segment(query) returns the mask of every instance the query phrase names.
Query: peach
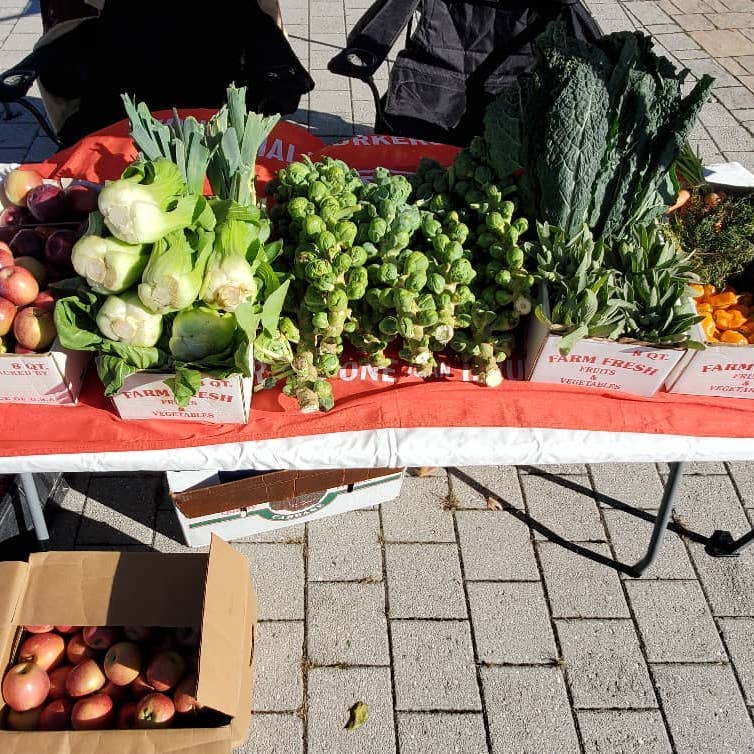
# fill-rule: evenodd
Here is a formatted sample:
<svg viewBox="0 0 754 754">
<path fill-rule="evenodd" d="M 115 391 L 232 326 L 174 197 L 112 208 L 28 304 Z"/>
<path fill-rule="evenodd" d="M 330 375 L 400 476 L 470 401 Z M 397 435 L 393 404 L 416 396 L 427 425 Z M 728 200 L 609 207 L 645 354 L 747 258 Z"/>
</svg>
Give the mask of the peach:
<svg viewBox="0 0 754 754">
<path fill-rule="evenodd" d="M 187 675 L 179 684 L 176 688 L 173 695 L 173 699 L 176 712 L 183 713 L 195 713 L 202 709 L 202 705 L 196 700 L 196 694 L 198 683 L 197 675 Z"/>
<path fill-rule="evenodd" d="M 54 626 L 50 625 L 29 625 L 24 627 L 25 630 L 30 633 L 47 633 L 53 630 Z"/>
<path fill-rule="evenodd" d="M 73 666 L 67 664 L 56 668 L 49 673 L 50 683 L 50 690 L 48 696 L 49 699 L 58 699 L 67 696 L 66 681 L 68 675 Z"/>
</svg>

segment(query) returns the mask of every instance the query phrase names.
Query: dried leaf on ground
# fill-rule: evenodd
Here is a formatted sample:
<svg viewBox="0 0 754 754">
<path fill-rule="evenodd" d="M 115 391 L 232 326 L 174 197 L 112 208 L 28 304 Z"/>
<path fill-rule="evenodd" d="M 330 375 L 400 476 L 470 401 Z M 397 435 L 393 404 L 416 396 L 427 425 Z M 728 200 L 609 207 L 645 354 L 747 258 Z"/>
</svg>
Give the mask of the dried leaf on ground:
<svg viewBox="0 0 754 754">
<path fill-rule="evenodd" d="M 366 721 L 368 713 L 368 707 L 366 703 L 359 701 L 352 706 L 349 711 L 350 712 L 349 719 L 345 727 L 349 730 L 355 730 L 362 726 Z"/>
</svg>

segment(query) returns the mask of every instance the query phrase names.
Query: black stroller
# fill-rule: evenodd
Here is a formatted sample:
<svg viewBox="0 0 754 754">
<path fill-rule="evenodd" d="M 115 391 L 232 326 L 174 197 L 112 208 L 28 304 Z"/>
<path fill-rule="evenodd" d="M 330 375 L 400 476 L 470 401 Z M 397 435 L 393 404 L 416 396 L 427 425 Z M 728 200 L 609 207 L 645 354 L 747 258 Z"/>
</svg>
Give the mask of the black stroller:
<svg viewBox="0 0 754 754">
<path fill-rule="evenodd" d="M 0 103 L 17 103 L 31 111 L 51 138 L 60 146 L 68 146 L 82 137 L 125 116 L 120 94 L 126 92 L 155 109 L 179 107 L 220 107 L 224 102 L 228 83 L 248 86 L 248 106 L 258 112 L 287 114 L 296 110 L 301 96 L 313 89 L 314 83 L 273 18 L 262 11 L 255 0 L 213 0 L 210 10 L 178 0 L 106 0 L 98 13 L 81 0 L 41 0 L 44 34 L 31 54 L 0 76 Z M 37 79 L 50 123 L 26 97 Z"/>
<path fill-rule="evenodd" d="M 532 2 L 481 0 L 378 0 L 360 19 L 348 36 L 346 48 L 331 60 L 328 67 L 334 73 L 360 79 L 370 86 L 375 99 L 376 115 L 375 132 L 408 136 L 464 146 L 481 130 L 481 118 L 487 105 L 506 83 L 528 71 L 533 61 L 532 42 L 552 20 L 562 19 L 570 33 L 581 39 L 593 41 L 602 36 L 599 27 L 579 0 L 536 0 Z M 407 31 L 405 48 L 399 53 L 390 73 L 387 94 L 380 98 L 372 76 L 385 60 L 404 27 Z"/>
</svg>

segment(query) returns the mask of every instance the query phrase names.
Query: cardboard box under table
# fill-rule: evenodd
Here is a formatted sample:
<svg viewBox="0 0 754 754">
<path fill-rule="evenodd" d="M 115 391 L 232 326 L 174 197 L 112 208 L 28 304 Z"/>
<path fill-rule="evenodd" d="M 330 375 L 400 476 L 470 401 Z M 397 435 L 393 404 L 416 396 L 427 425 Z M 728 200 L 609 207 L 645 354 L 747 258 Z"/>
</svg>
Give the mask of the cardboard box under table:
<svg viewBox="0 0 754 754">
<path fill-rule="evenodd" d="M 204 705 L 223 714 L 218 716 L 218 727 L 174 728 L 151 730 L 120 730 L 33 732 L 0 731 L 0 753 L 9 754 L 155 754 L 168 751 L 172 754 L 226 754 L 246 739 L 250 720 L 253 641 L 256 611 L 247 560 L 219 538 L 213 537 L 209 553 L 168 554 L 145 552 L 50 552 L 33 554 L 28 562 L 0 562 L 0 652 L 3 672 L 16 651 L 23 625 L 195 626 L 201 629 L 197 698 Z M 4 719 L 5 707 L 0 710 L 0 719 Z"/>
<path fill-rule="evenodd" d="M 212 532 L 229 540 L 325 517 L 395 499 L 401 492 L 403 469 L 362 469 L 345 469 L 226 473 L 214 471 L 167 472 L 169 489 L 186 542 L 192 546 L 206 545 Z"/>
</svg>

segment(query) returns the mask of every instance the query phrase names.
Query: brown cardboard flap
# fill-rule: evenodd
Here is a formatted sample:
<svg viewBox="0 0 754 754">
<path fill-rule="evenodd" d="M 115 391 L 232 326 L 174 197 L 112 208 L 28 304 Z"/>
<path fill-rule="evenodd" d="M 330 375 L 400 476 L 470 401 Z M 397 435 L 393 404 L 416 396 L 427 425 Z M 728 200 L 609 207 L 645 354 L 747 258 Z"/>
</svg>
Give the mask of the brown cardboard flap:
<svg viewBox="0 0 754 754">
<path fill-rule="evenodd" d="M 240 662 L 246 668 L 251 662 L 252 638 L 248 631 L 249 614 L 254 608 L 249 602 L 249 590 L 236 588 L 239 581 L 249 583 L 249 567 L 247 559 L 213 533 L 211 540 L 204 595 L 204 612 L 202 625 L 197 700 L 206 706 L 232 716 L 237 713 L 241 702 L 248 704 L 249 700 L 241 700 L 243 675 L 235 669 Z"/>
<path fill-rule="evenodd" d="M 0 562 L 0 614 L 0 625 L 14 623 L 14 617 L 26 583 L 29 569 L 27 563 L 17 561 L 15 562 Z"/>
<path fill-rule="evenodd" d="M 231 747 L 228 727 L 200 729 L 174 729 L 143 731 L 130 730 L 126 731 L 112 730 L 101 731 L 21 732 L 0 731 L 0 751 L 4 754 L 166 754 L 229 754 Z"/>
<path fill-rule="evenodd" d="M 207 555 L 190 553 L 166 556 L 162 553 L 71 551 L 33 554 L 30 559 L 27 588 L 16 615 L 17 624 L 124 625 L 201 626 L 205 576 L 207 568 Z"/>
<path fill-rule="evenodd" d="M 238 706 L 235 714 L 230 724 L 231 732 L 231 742 L 234 747 L 241 746 L 248 737 L 251 719 L 253 667 L 253 645 L 252 648 L 252 662 L 248 668 L 243 668 L 241 673 L 242 683 Z M 245 632 L 247 636 L 251 636 L 253 642 L 255 635 L 256 617 L 256 601 L 253 586 L 249 583 L 247 591 L 250 608 L 248 612 Z"/>
<path fill-rule="evenodd" d="M 171 494 L 173 501 L 185 516 L 193 518 L 264 503 L 284 500 L 332 488 L 341 487 L 370 479 L 397 473 L 403 469 L 367 468 L 351 469 L 303 470 L 288 470 L 272 472 L 221 484 Z"/>
</svg>

